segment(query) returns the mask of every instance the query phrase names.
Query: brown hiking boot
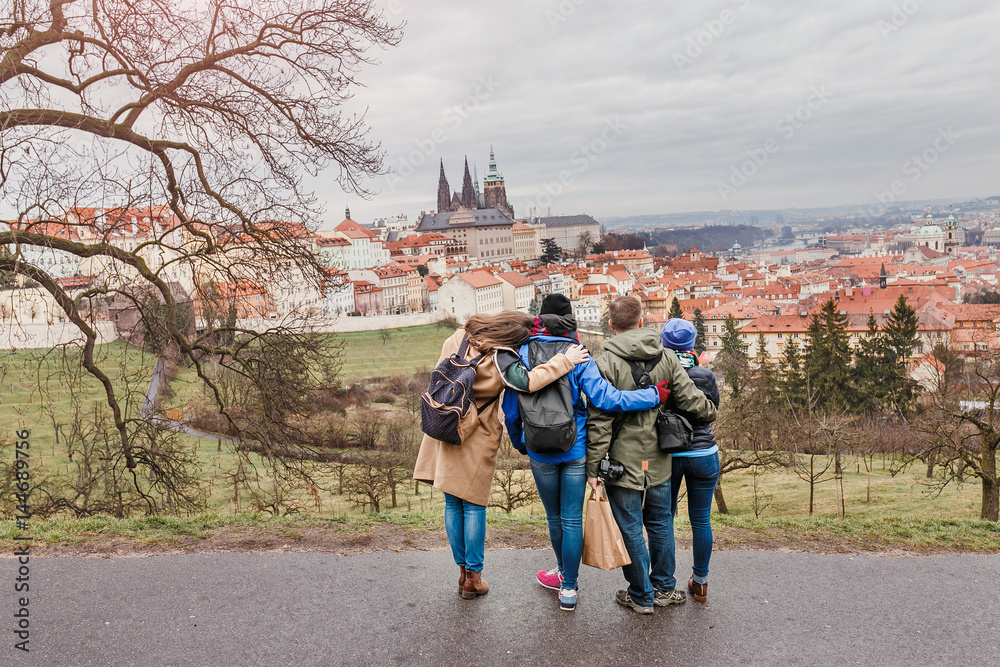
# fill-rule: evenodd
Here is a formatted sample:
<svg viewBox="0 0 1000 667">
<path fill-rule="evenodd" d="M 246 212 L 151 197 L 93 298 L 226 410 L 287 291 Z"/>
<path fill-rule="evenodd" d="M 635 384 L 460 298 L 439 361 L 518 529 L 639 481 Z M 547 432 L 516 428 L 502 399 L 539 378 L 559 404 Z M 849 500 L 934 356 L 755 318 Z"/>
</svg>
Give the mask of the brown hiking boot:
<svg viewBox="0 0 1000 667">
<path fill-rule="evenodd" d="M 465 566 L 460 566 L 460 575 L 458 585 L 458 591 L 460 594 L 463 592 L 465 580 L 466 580 L 467 574 Z"/>
<path fill-rule="evenodd" d="M 706 602 L 707 598 L 707 582 L 700 584 L 694 581 L 693 576 L 688 583 L 688 590 L 692 593 L 692 597 L 699 602 Z"/>
<path fill-rule="evenodd" d="M 478 596 L 482 596 L 487 594 L 489 590 L 487 583 L 481 579 L 481 571 L 476 571 L 466 570 L 466 576 L 463 587 L 462 596 L 463 599 L 473 599 Z"/>
</svg>

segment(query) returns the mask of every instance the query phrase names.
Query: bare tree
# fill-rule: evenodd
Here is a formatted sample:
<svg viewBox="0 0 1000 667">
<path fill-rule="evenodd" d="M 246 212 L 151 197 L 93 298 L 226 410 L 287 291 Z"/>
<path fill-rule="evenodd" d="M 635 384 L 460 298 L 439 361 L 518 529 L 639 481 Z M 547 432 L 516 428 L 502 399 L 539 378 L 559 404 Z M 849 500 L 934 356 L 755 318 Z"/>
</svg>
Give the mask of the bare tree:
<svg viewBox="0 0 1000 667">
<path fill-rule="evenodd" d="M 333 167 L 344 190 L 367 195 L 362 180 L 383 171 L 381 147 L 368 140 L 364 118 L 344 112 L 371 50 L 394 46 L 402 35 L 369 0 L 93 0 L 20 0 L 0 13 L 0 199 L 8 225 L 0 225 L 0 273 L 39 284 L 79 331 L 83 344 L 78 364 L 101 382 L 115 438 L 111 457 L 152 511 L 156 505 L 154 489 L 172 471 L 151 455 L 146 426 L 131 420 L 107 370 L 94 357 L 98 321 L 112 302 L 121 300 L 156 332 L 203 380 L 234 435 L 255 442 L 278 471 L 284 464 L 265 453 L 301 432 L 302 407 L 312 392 L 330 383 L 330 356 L 302 324 L 317 303 L 301 286 L 320 289 L 323 273 L 309 240 L 322 212 L 301 177 Z M 197 334 L 179 327 L 177 283 L 196 299 L 216 284 L 230 286 L 230 308 L 244 307 L 240 294 L 261 277 L 289 303 L 289 317 L 267 330 L 204 318 Z M 40 267 L 39 257 L 48 253 L 77 263 L 79 275 L 93 276 L 89 285 L 73 292 Z M 223 393 L 217 368 L 241 376 L 258 420 L 241 419 Z M 281 365 L 294 358 L 304 360 L 287 371 Z"/>
<path fill-rule="evenodd" d="M 941 490 L 949 483 L 965 475 L 980 478 L 982 490 L 980 518 L 995 522 L 1000 520 L 1000 481 L 997 474 L 997 454 L 1000 447 L 1000 421 L 996 412 L 1000 408 L 1000 354 L 990 351 L 965 363 L 965 379 L 969 388 L 961 392 L 957 385 L 937 393 L 924 426 L 929 440 L 918 454 L 929 460 L 933 459 L 942 469 L 942 477 L 937 485 Z"/>
<path fill-rule="evenodd" d="M 527 459 L 520 454 L 516 454 L 510 444 L 509 439 L 505 438 L 498 452 L 496 473 L 488 506 L 498 508 L 509 514 L 518 508 L 532 504 L 539 499 L 538 492 L 528 472 Z"/>
</svg>

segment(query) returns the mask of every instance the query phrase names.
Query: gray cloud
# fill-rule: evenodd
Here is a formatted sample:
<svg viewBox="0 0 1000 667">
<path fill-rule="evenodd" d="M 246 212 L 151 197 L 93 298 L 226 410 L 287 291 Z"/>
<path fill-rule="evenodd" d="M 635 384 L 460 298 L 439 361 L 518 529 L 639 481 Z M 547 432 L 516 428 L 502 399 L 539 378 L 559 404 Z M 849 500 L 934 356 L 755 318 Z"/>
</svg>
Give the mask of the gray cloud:
<svg viewBox="0 0 1000 667">
<path fill-rule="evenodd" d="M 395 177 L 372 182 L 381 192 L 369 202 L 347 196 L 328 179 L 316 179 L 317 191 L 336 219 L 346 202 L 359 221 L 403 212 L 411 216 L 434 207 L 439 159 L 443 157 L 452 187 L 460 187 L 464 155 L 484 173 L 491 143 L 519 215 L 567 170 L 573 177 L 551 204 L 553 214 L 587 212 L 599 217 L 671 211 L 807 206 L 870 202 L 902 173 L 904 162 L 931 145 L 940 129 L 951 128 L 960 137 L 916 182 L 907 181 L 907 199 L 995 195 L 996 157 L 1000 144 L 995 31 L 1000 22 L 1000 6 L 985 0 L 806 0 L 794 3 L 771 0 L 717 0 L 685 4 L 630 0 L 610 4 L 596 0 L 515 0 L 487 5 L 449 0 L 395 0 L 408 24 L 402 45 L 381 55 L 381 66 L 365 69 L 355 103 L 367 109 L 373 137 L 382 142 Z M 717 187 L 771 137 L 780 147 L 724 202 Z M 789 137 L 777 129 L 780 120 L 806 103 L 813 89 L 823 87 L 831 94 Z M 626 127 L 582 170 L 581 153 L 613 119 Z M 494 92 L 475 98 L 483 80 L 497 82 Z M 700 39 L 703 45 L 695 58 L 686 50 Z M 676 53 L 691 60 L 679 69 Z"/>
</svg>

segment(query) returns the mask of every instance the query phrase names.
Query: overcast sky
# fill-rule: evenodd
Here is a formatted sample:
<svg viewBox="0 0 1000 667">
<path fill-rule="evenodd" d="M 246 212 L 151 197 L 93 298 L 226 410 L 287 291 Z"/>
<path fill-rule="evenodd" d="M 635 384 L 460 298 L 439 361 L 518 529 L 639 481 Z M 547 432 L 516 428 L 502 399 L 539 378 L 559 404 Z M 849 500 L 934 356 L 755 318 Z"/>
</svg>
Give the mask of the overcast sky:
<svg viewBox="0 0 1000 667">
<path fill-rule="evenodd" d="M 542 215 L 587 213 L 598 217 L 701 210 L 780 208 L 875 203 L 877 191 L 905 200 L 1000 195 L 1000 57 L 996 37 L 1000 24 L 1000 3 L 983 0 L 713 0 L 683 3 L 646 0 L 508 0 L 499 4 L 441 0 L 381 0 L 395 17 L 407 23 L 402 43 L 362 73 L 356 103 L 367 106 L 373 138 L 381 142 L 392 174 L 369 183 L 379 192 L 370 201 L 344 194 L 332 179 L 316 181 L 319 196 L 327 202 L 330 219 L 340 221 L 345 204 L 358 221 L 435 209 L 439 159 L 443 158 L 452 189 L 460 189 L 465 155 L 483 178 L 492 144 L 517 216 L 537 205 Z"/>
</svg>

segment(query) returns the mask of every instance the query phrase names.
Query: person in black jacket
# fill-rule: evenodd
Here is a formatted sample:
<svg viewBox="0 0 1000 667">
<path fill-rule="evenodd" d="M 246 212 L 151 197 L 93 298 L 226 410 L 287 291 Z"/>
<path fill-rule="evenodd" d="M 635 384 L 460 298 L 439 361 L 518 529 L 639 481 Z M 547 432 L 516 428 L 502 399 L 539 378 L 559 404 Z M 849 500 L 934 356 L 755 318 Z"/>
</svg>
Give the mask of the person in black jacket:
<svg viewBox="0 0 1000 667">
<path fill-rule="evenodd" d="M 693 428 L 692 446 L 688 451 L 673 454 L 671 486 L 672 498 L 672 514 L 676 516 L 680 483 L 684 480 L 687 490 L 688 510 L 693 536 L 693 574 L 688 583 L 688 589 L 696 601 L 703 602 L 707 601 L 707 576 L 713 541 L 710 518 L 712 501 L 720 470 L 717 444 L 711 424 L 700 422 L 688 415 Z M 717 408 L 719 403 L 719 393 L 714 373 L 698 364 L 698 359 L 693 350 L 697 334 L 694 325 L 680 318 L 671 318 L 665 325 L 661 335 L 663 347 L 673 351 L 693 382 Z M 676 563 L 671 557 L 668 568 L 672 580 Z"/>
</svg>

